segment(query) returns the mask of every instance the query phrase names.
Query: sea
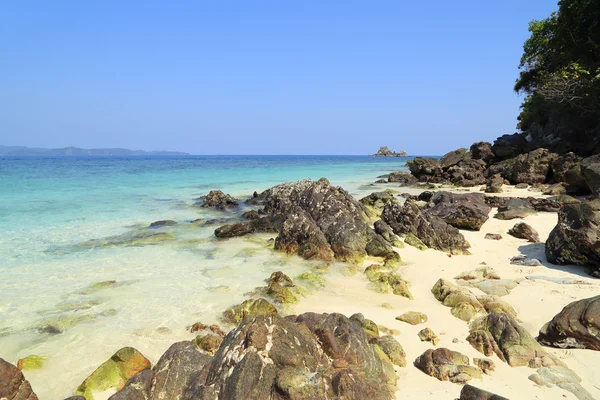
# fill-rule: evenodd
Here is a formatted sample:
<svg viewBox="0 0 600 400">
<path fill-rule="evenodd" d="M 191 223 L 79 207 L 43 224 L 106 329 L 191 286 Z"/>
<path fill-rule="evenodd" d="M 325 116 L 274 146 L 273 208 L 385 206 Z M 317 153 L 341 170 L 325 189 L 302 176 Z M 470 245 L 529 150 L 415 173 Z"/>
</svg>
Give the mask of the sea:
<svg viewBox="0 0 600 400">
<path fill-rule="evenodd" d="M 281 270 L 293 278 L 315 267 L 315 263 L 275 252 L 267 241 L 274 235 L 264 234 L 218 241 L 212 233 L 219 225 L 239 219 L 239 212 L 216 211 L 198 207 L 198 199 L 212 190 L 220 190 L 242 200 L 280 183 L 308 178 L 315 179 L 325 177 L 358 198 L 383 188 L 373 183 L 379 175 L 406 170 L 406 157 L 330 156 L 165 156 L 95 157 L 0 157 L 0 357 L 14 364 L 21 358 L 31 355 L 47 356 L 43 368 L 24 372 L 40 399 L 61 399 L 72 395 L 79 384 L 99 365 L 123 346 L 134 346 L 154 363 L 173 342 L 194 338 L 187 328 L 195 322 L 218 323 L 223 310 L 242 301 L 273 272 Z M 172 225 L 150 228 L 150 223 L 170 219 Z"/>
</svg>

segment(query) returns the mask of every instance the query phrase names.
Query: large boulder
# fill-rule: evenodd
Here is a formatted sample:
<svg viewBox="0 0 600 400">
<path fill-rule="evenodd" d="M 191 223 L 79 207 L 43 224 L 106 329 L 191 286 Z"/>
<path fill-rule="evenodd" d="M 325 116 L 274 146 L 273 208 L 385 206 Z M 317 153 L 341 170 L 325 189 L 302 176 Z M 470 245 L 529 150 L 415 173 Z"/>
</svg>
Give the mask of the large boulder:
<svg viewBox="0 0 600 400">
<path fill-rule="evenodd" d="M 512 184 L 526 183 L 529 184 L 539 184 L 547 182 L 551 176 L 551 164 L 559 155 L 550 152 L 546 149 L 540 148 L 526 154 L 522 154 L 515 157 L 500 162 L 489 167 L 487 173 L 489 177 L 499 173 Z"/>
<path fill-rule="evenodd" d="M 495 354 L 502 360 L 506 362 L 511 366 L 528 366 L 534 368 L 538 368 L 542 366 L 557 365 L 561 365 L 562 363 L 545 351 L 539 343 L 518 323 L 514 317 L 506 313 L 496 312 L 492 312 L 487 315 L 479 318 L 471 323 L 470 328 L 470 334 L 467 340 L 474 348 L 487 356 Z"/>
<path fill-rule="evenodd" d="M 439 166 L 443 169 L 456 165 L 460 162 L 466 160 L 471 159 L 472 155 L 468 152 L 466 148 L 461 148 L 450 152 L 446 154 L 441 158 L 439 162 Z"/>
<path fill-rule="evenodd" d="M 455 227 L 460 229 L 479 230 L 484 223 L 489 219 L 490 207 L 486 205 L 483 194 L 478 193 L 458 194 L 440 191 L 436 193 L 430 200 L 435 205 L 427 210 L 427 214 L 441 218 L 447 223 Z"/>
<path fill-rule="evenodd" d="M 216 237 L 228 237 L 262 231 L 276 231 L 278 234 L 275 240 L 274 249 L 288 253 L 297 254 L 306 259 L 317 259 L 330 261 L 334 258 L 342 261 L 357 262 L 363 259 L 369 253 L 369 249 L 377 248 L 378 256 L 398 257 L 390 245 L 369 226 L 372 214 L 365 205 L 357 201 L 340 187 L 332 186 L 327 179 L 323 178 L 318 181 L 306 180 L 278 185 L 254 197 L 262 202 L 264 208 L 259 212 L 265 216 L 237 224 L 222 226 L 215 231 Z"/>
<path fill-rule="evenodd" d="M 511 198 L 498 207 L 498 211 L 494 218 L 504 220 L 511 220 L 517 218 L 524 218 L 530 215 L 536 215 L 536 210 L 527 199 Z"/>
<path fill-rule="evenodd" d="M 414 159 L 406 162 L 406 166 L 408 167 L 410 171 L 416 178 L 420 179 L 424 177 L 436 175 L 440 170 L 440 166 L 438 160 L 434 158 L 419 157 L 415 157 Z"/>
<path fill-rule="evenodd" d="M 528 145 L 523 134 L 516 133 L 511 135 L 507 134 L 500 137 L 495 140 L 493 145 L 492 150 L 495 156 L 498 160 L 502 160 L 514 157 L 526 152 Z"/>
<path fill-rule="evenodd" d="M 540 330 L 538 340 L 541 344 L 563 348 L 585 348 L 600 351 L 600 296 L 580 300 L 573 302 L 568 305 L 549 322 L 544 325 Z"/>
<path fill-rule="evenodd" d="M 0 399 L 15 400 L 38 400 L 38 398 L 33 391 L 30 384 L 25 378 L 22 372 L 15 366 L 0 358 Z"/>
<path fill-rule="evenodd" d="M 486 165 L 483 160 L 472 159 L 467 156 L 471 153 L 466 153 L 465 159 L 460 161 L 456 164 L 449 167 L 445 168 L 441 176 L 444 182 L 448 182 L 455 185 L 465 187 L 471 187 L 485 183 L 485 171 Z"/>
<path fill-rule="evenodd" d="M 470 146 L 470 151 L 472 154 L 473 159 L 480 160 L 484 161 L 486 164 L 490 164 L 495 160 L 495 156 L 492 149 L 492 145 L 488 142 L 476 142 Z"/>
<path fill-rule="evenodd" d="M 417 178 L 410 173 L 408 172 L 393 172 L 388 175 L 388 182 L 391 183 L 399 183 L 403 185 L 409 185 L 417 183 Z"/>
<path fill-rule="evenodd" d="M 539 234 L 534 228 L 527 224 L 523 222 L 514 225 L 508 232 L 508 234 L 514 237 L 528 240 L 529 242 L 536 243 L 540 242 Z"/>
<path fill-rule="evenodd" d="M 581 173 L 586 183 L 586 184 L 593 194 L 600 195 L 600 154 L 594 156 L 586 158 L 581 162 Z"/>
<path fill-rule="evenodd" d="M 386 204 L 382 213 L 382 220 L 388 224 L 394 231 L 397 235 L 413 235 L 429 248 L 431 248 L 456 254 L 469 254 L 468 249 L 470 245 L 458 229 L 448 224 L 441 218 L 423 211 L 418 205 L 413 202 L 409 201 L 402 205 L 396 201 Z"/>
<path fill-rule="evenodd" d="M 549 262 L 560 265 L 569 264 L 591 266 L 595 268 L 597 275 L 600 264 L 600 198 L 592 201 L 564 205 L 558 215 L 558 222 L 546 241 L 546 256 Z"/>
<path fill-rule="evenodd" d="M 205 376 L 197 375 L 189 383 L 181 400 L 209 399 L 226 400 L 293 400 L 334 398 L 347 399 L 369 398 L 376 400 L 387 400 L 392 398 L 392 387 L 396 381 L 395 375 L 386 374 L 382 360 L 359 323 L 338 314 L 319 314 L 308 313 L 297 316 L 291 316 L 284 319 L 276 315 L 260 316 L 247 320 L 228 334 L 213 360 L 206 368 Z M 379 353 L 391 364 L 384 352 Z"/>
<path fill-rule="evenodd" d="M 434 377 L 442 381 L 448 381 L 459 384 L 465 384 L 473 378 L 482 379 L 482 371 L 477 367 L 469 365 L 469 358 L 461 353 L 444 348 L 432 349 L 427 350 L 415 360 L 414 365 L 426 374 Z"/>
</svg>

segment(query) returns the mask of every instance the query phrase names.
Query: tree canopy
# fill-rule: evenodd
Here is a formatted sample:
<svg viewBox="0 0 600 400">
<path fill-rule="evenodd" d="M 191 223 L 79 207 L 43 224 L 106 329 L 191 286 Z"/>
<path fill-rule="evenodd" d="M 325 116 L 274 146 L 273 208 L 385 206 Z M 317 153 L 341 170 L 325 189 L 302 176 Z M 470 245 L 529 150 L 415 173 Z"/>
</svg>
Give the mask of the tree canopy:
<svg viewBox="0 0 600 400">
<path fill-rule="evenodd" d="M 561 0 L 558 4 L 558 10 L 542 21 L 532 21 L 529 26 L 530 36 L 524 44 L 524 51 L 520 64 L 521 71 L 515 86 L 515 91 L 526 94 L 519 119 L 519 127 L 542 145 L 547 147 L 558 146 L 564 147 L 567 142 L 570 150 L 585 154 L 600 151 L 600 0 Z"/>
</svg>

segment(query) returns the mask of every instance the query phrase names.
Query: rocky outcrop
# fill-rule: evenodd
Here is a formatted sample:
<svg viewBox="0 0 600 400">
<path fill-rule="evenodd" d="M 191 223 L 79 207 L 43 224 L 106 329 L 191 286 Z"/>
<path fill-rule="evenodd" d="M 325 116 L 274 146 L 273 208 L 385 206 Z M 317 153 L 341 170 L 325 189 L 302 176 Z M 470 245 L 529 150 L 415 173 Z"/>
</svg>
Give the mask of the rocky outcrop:
<svg viewBox="0 0 600 400">
<path fill-rule="evenodd" d="M 440 168 L 445 169 L 458 164 L 463 161 L 471 159 L 471 153 L 468 152 L 466 148 L 460 148 L 460 149 L 452 151 L 446 154 L 440 159 L 439 164 Z"/>
<path fill-rule="evenodd" d="M 373 154 L 373 156 L 380 157 L 406 157 L 409 155 L 403 150 L 398 151 L 400 152 L 395 152 L 391 150 L 386 146 L 381 146 L 377 153 Z"/>
<path fill-rule="evenodd" d="M 469 358 L 461 353 L 444 348 L 434 349 L 430 349 L 426 351 L 414 361 L 414 365 L 426 374 L 434 377 L 442 381 L 448 381 L 459 384 L 465 384 L 473 378 L 481 379 L 482 375 L 482 371 L 478 368 L 469 364 Z"/>
<path fill-rule="evenodd" d="M 496 157 L 492 149 L 492 145 L 488 142 L 478 142 L 471 145 L 470 150 L 473 159 L 482 160 L 486 165 L 494 162 Z"/>
<path fill-rule="evenodd" d="M 278 233 L 274 245 L 275 250 L 298 255 L 306 259 L 319 259 L 329 261 L 335 258 L 342 261 L 357 262 L 363 259 L 367 254 L 380 257 L 397 258 L 398 256 L 389 244 L 369 226 L 371 214 L 365 206 L 353 198 L 342 188 L 333 186 L 324 177 L 318 181 L 306 180 L 279 185 L 253 197 L 265 207 L 260 211 L 264 216 L 253 220 L 221 227 L 214 232 L 217 237 L 229 237 L 261 231 L 263 226 L 270 231 L 274 230 Z M 378 254 L 372 254 L 369 250 L 376 250 Z"/>
<path fill-rule="evenodd" d="M 540 242 L 539 234 L 536 230 L 529 225 L 523 222 L 514 225 L 508 232 L 508 234 L 516 238 L 525 239 L 529 242 L 536 243 Z"/>
<path fill-rule="evenodd" d="M 361 398 L 384 400 L 392 398 L 391 385 L 395 385 L 396 377 L 386 370 L 379 354 L 391 365 L 384 353 L 378 353 L 373 345 L 369 344 L 367 336 L 359 324 L 339 314 L 319 314 L 308 313 L 298 316 L 292 316 L 284 319 L 276 315 L 260 316 L 247 320 L 228 334 L 213 360 L 206 368 L 205 377 L 194 375 L 181 400 L 204 399 L 232 400 L 261 399 L 274 399 Z"/>
<path fill-rule="evenodd" d="M 223 210 L 230 209 L 239 205 L 239 201 L 228 194 L 226 194 L 219 190 L 214 190 L 209 192 L 209 194 L 200 198 L 200 206 L 206 208 L 211 208 L 219 210 Z"/>
<path fill-rule="evenodd" d="M 504 178 L 500 175 L 502 174 L 496 174 L 492 176 L 488 178 L 487 177 L 485 192 L 488 193 L 502 193 L 503 191 L 502 187 L 504 184 Z"/>
<path fill-rule="evenodd" d="M 595 268 L 595 274 L 598 275 L 600 264 L 600 200 L 596 199 L 592 201 L 572 204 L 565 204 L 558 214 L 558 222 L 547 239 L 545 248 L 547 260 L 551 263 L 560 265 L 569 264 L 591 266 Z"/>
<path fill-rule="evenodd" d="M 486 172 L 489 177 L 499 173 L 503 178 L 508 180 L 512 184 L 524 183 L 531 184 L 539 184 L 547 182 L 551 177 L 551 165 L 554 160 L 558 158 L 558 154 L 552 153 L 545 149 L 537 149 L 526 154 L 522 154 L 515 157 L 504 160 L 489 167 Z"/>
<path fill-rule="evenodd" d="M 527 142 L 522 134 L 514 134 L 510 135 L 508 134 L 500 137 L 495 140 L 492 149 L 494 155 L 496 159 L 501 160 L 512 158 L 526 152 L 526 150 L 528 147 Z"/>
<path fill-rule="evenodd" d="M 528 331 L 518 324 L 514 317 L 506 313 L 498 312 L 492 312 L 476 320 L 470 325 L 470 334 L 467 340 L 475 349 L 487 356 L 495 354 L 502 360 L 506 362 L 511 366 L 528 366 L 534 368 L 538 368 L 542 366 L 558 365 L 562 365 L 558 360 L 544 350 L 538 342 L 530 335 Z"/>
<path fill-rule="evenodd" d="M 518 218 L 524 218 L 530 215 L 535 215 L 536 213 L 534 208 L 527 200 L 523 199 L 514 198 L 508 200 L 502 205 L 498 207 L 498 212 L 494 216 L 494 218 L 504 220 L 510 220 Z"/>
<path fill-rule="evenodd" d="M 434 194 L 431 199 L 434 206 L 426 210 L 427 214 L 439 217 L 449 224 L 460 229 L 479 230 L 484 223 L 489 219 L 489 215 L 491 208 L 485 204 L 484 196 L 478 193 L 456 194 L 442 191 Z"/>
<path fill-rule="evenodd" d="M 366 206 L 371 207 L 376 210 L 380 210 L 388 203 L 395 199 L 394 193 L 390 190 L 379 192 L 374 192 L 365 197 L 360 199 L 359 201 Z"/>
<path fill-rule="evenodd" d="M 470 245 L 465 239 L 463 235 L 454 227 L 445 222 L 442 218 L 428 214 L 426 210 L 421 209 L 416 203 L 409 201 L 402 205 L 396 201 L 389 203 L 385 206 L 381 216 L 383 221 L 387 223 L 394 231 L 397 235 L 412 235 L 417 238 L 427 247 L 456 254 L 469 254 L 468 249 Z"/>
<path fill-rule="evenodd" d="M 0 399 L 17 400 L 38 400 L 38 398 L 33 391 L 30 384 L 25 378 L 22 372 L 15 366 L 5 361 L 4 359 L 0 358 Z"/>
<path fill-rule="evenodd" d="M 586 158 L 581 161 L 581 174 L 587 186 L 594 195 L 600 195 L 600 154 L 590 157 Z"/>
<path fill-rule="evenodd" d="M 277 309 L 270 303 L 266 300 L 261 298 L 254 300 L 247 300 L 238 305 L 232 306 L 223 312 L 224 321 L 231 323 L 238 323 L 242 321 L 247 317 L 251 317 L 261 315 L 277 314 Z"/>
<path fill-rule="evenodd" d="M 600 296 L 580 300 L 573 302 L 568 305 L 549 322 L 544 325 L 540 330 L 539 335 L 537 340 L 542 344 L 561 348 L 585 348 L 600 351 Z"/>
<path fill-rule="evenodd" d="M 411 173 L 407 172 L 393 172 L 388 175 L 388 182 L 391 183 L 399 183 L 402 185 L 412 185 L 417 183 L 418 181 Z"/>
</svg>

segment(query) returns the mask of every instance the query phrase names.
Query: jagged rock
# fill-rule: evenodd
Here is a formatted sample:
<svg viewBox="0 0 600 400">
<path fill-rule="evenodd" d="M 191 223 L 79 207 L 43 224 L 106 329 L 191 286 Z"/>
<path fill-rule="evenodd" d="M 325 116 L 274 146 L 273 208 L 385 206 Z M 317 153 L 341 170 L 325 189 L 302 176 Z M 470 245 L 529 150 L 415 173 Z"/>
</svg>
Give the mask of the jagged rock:
<svg viewBox="0 0 600 400">
<path fill-rule="evenodd" d="M 388 175 L 388 182 L 391 183 L 400 183 L 403 185 L 411 185 L 417 183 L 418 180 L 410 173 L 406 172 L 393 172 Z"/>
<path fill-rule="evenodd" d="M 448 381 L 459 384 L 465 384 L 473 378 L 482 379 L 482 372 L 476 367 L 469 365 L 469 358 L 461 353 L 444 348 L 434 349 L 430 349 L 426 351 L 414 361 L 414 365 L 426 374 L 434 377 L 442 381 Z"/>
<path fill-rule="evenodd" d="M 427 322 L 428 318 L 426 317 L 428 316 L 423 313 L 419 312 L 409 311 L 395 318 L 397 320 L 408 323 L 412 325 L 416 325 L 421 324 Z"/>
<path fill-rule="evenodd" d="M 100 393 L 110 389 L 120 390 L 128 380 L 139 372 L 150 368 L 150 361 L 146 358 L 136 349 L 129 347 L 125 347 L 116 352 L 112 357 L 97 368 L 77 389 L 75 394 L 84 396 L 87 400 L 92 400 L 95 393 Z"/>
<path fill-rule="evenodd" d="M 514 237 L 528 240 L 528 242 L 536 243 L 540 242 L 539 235 L 536 230 L 529 225 L 525 223 L 521 222 L 514 225 L 508 232 L 508 234 Z"/>
<path fill-rule="evenodd" d="M 594 195 L 600 195 L 600 155 L 595 155 L 590 157 L 586 158 L 581 161 L 581 173 L 584 180 L 587 186 Z"/>
<path fill-rule="evenodd" d="M 374 346 L 370 345 L 359 324 L 339 314 L 319 314 L 307 313 L 299 316 L 291 316 L 284 319 L 276 315 L 259 316 L 246 320 L 228 335 L 213 360 L 207 367 L 206 378 L 196 377 L 188 386 L 182 400 L 204 399 L 233 400 L 272 399 L 363 398 L 386 400 L 392 397 L 390 385 L 395 385 L 396 377 L 384 371 L 384 365 Z M 382 353 L 388 363 L 387 357 Z"/>
<path fill-rule="evenodd" d="M 498 211 L 494 218 L 504 220 L 509 220 L 517 218 L 524 218 L 530 215 L 535 215 L 536 211 L 527 200 L 515 198 L 507 201 L 502 205 L 498 207 Z"/>
<path fill-rule="evenodd" d="M 545 183 L 551 175 L 550 165 L 559 155 L 550 152 L 546 149 L 540 148 L 526 154 L 522 154 L 515 157 L 500 162 L 489 167 L 487 172 L 488 176 L 500 174 L 512 184 L 524 183 L 533 184 Z"/>
<path fill-rule="evenodd" d="M 500 240 L 502 239 L 502 235 L 500 234 L 490 233 L 486 233 L 485 238 L 485 239 L 494 240 Z"/>
<path fill-rule="evenodd" d="M 388 336 L 376 337 L 369 339 L 369 343 L 380 347 L 383 352 L 390 360 L 393 364 L 402 367 L 406 367 L 407 364 L 406 359 L 406 355 L 403 348 L 399 342 L 394 338 L 389 335 Z"/>
<path fill-rule="evenodd" d="M 394 266 L 373 264 L 365 269 L 365 274 L 367 278 L 372 284 L 371 288 L 380 293 L 387 293 L 392 292 L 393 294 L 405 297 L 409 299 L 414 299 L 409 289 L 410 283 L 402 278 L 402 276 L 396 272 L 397 267 Z"/>
<path fill-rule="evenodd" d="M 531 258 L 524 255 L 520 255 L 511 258 L 510 263 L 514 265 L 529 266 L 533 267 L 538 266 L 542 266 L 543 264 L 537 259 Z"/>
<path fill-rule="evenodd" d="M 547 259 L 550 263 L 563 265 L 568 264 L 593 266 L 597 272 L 600 265 L 600 200 L 596 200 L 574 204 L 565 204 L 558 214 L 558 222 L 556 226 L 551 232 L 546 242 L 545 250 Z"/>
<path fill-rule="evenodd" d="M 549 322 L 544 325 L 540 330 L 538 340 L 541 344 L 562 348 L 585 348 L 600 351 L 600 295 L 595 297 L 579 300 L 569 304 Z"/>
<path fill-rule="evenodd" d="M 424 328 L 424 329 L 419 332 L 418 331 L 418 336 L 421 341 L 426 341 L 431 342 L 435 347 L 439 343 L 439 339 L 437 335 L 429 328 Z"/>
<path fill-rule="evenodd" d="M 360 313 L 357 313 L 352 315 L 349 319 L 359 324 L 362 329 L 367 335 L 370 340 L 374 338 L 378 338 L 380 335 L 379 329 L 377 324 L 373 321 L 364 317 L 364 315 Z"/>
<path fill-rule="evenodd" d="M 458 164 L 459 162 L 464 161 L 471 158 L 471 153 L 467 152 L 467 148 L 462 148 L 455 150 L 448 153 L 443 156 L 442 157 L 439 162 L 439 166 L 443 169 L 445 169 Z"/>
<path fill-rule="evenodd" d="M 11 364 L 0 358 L 0 399 L 15 400 L 38 400 L 38 398 L 33 391 L 30 384 L 25 378 L 22 372 L 18 368 Z"/>
<path fill-rule="evenodd" d="M 556 183 L 566 182 L 567 180 L 566 176 L 569 170 L 581 162 L 582 158 L 578 156 L 573 152 L 569 152 L 555 159 L 551 164 L 552 177 L 552 181 Z"/>
<path fill-rule="evenodd" d="M 439 172 L 440 168 L 438 160 L 434 158 L 416 157 L 414 159 L 406 162 L 406 165 L 409 169 L 412 174 L 418 179 L 428 176 L 432 176 Z"/>
<path fill-rule="evenodd" d="M 490 177 L 486 180 L 486 185 L 485 192 L 488 193 L 502 193 L 503 191 L 502 187 L 504 183 L 504 178 L 499 174 L 497 174 Z"/>
<path fill-rule="evenodd" d="M 463 388 L 461 391 L 459 400 L 509 400 L 509 399 L 475 387 L 467 384 Z"/>
<path fill-rule="evenodd" d="M 508 134 L 500 137 L 495 140 L 493 145 L 492 150 L 497 159 L 502 160 L 514 157 L 521 154 L 525 152 L 527 147 L 527 142 L 522 134 L 516 134 L 508 135 Z"/>
<path fill-rule="evenodd" d="M 489 219 L 490 207 L 486 205 L 482 194 L 478 193 L 458 194 L 442 191 L 434 194 L 431 199 L 434 206 L 426 210 L 426 213 L 443 219 L 447 223 L 455 227 L 460 229 L 479 230 L 484 223 Z"/>
<path fill-rule="evenodd" d="M 470 334 L 466 340 L 477 350 L 487 356 L 495 354 L 502 360 L 506 362 L 511 366 L 528 366 L 536 368 L 540 366 L 561 365 L 560 361 L 555 358 L 544 350 L 527 331 L 521 326 L 517 322 L 513 317 L 506 313 L 492 312 L 476 320 L 470 325 Z"/>
<path fill-rule="evenodd" d="M 201 207 L 217 209 L 218 210 L 224 210 L 232 208 L 238 206 L 239 203 L 238 200 L 227 194 L 226 194 L 219 190 L 214 190 L 209 192 L 209 194 L 200 198 L 201 202 Z"/>
<path fill-rule="evenodd" d="M 485 374 L 490 375 L 495 369 L 495 364 L 491 359 L 485 358 L 473 358 L 473 363 L 485 373 Z"/>
<path fill-rule="evenodd" d="M 382 184 L 388 183 L 389 182 L 385 179 L 379 179 L 375 181 L 375 183 Z"/>
<path fill-rule="evenodd" d="M 218 336 L 210 333 L 203 335 L 198 335 L 193 341 L 196 345 L 199 348 L 203 351 L 213 356 L 217 351 L 223 340 L 222 336 Z"/>
<path fill-rule="evenodd" d="M 398 235 L 396 235 L 391 227 L 382 220 L 377 220 L 374 224 L 374 228 L 375 232 L 383 237 L 387 241 L 394 246 L 397 247 L 403 248 L 404 244 Z"/>
<path fill-rule="evenodd" d="M 360 199 L 360 203 L 365 204 L 363 205 L 369 206 L 375 209 L 381 209 L 389 202 L 394 200 L 394 192 L 387 190 L 380 192 L 374 192 L 365 197 Z"/>
<path fill-rule="evenodd" d="M 281 230 L 282 220 L 281 216 L 264 216 L 246 221 L 222 226 L 216 229 L 214 233 L 217 238 L 227 238 L 243 236 L 257 232 L 264 232 L 277 233 L 279 228 Z"/>
<path fill-rule="evenodd" d="M 565 367 L 559 366 L 549 366 L 538 369 L 535 374 L 530 375 L 529 379 L 538 385 L 551 387 L 555 385 L 574 394 L 579 400 L 594 400 L 593 396 L 580 385 L 581 378 L 572 371 Z"/>
<path fill-rule="evenodd" d="M 470 150 L 474 159 L 479 159 L 483 161 L 487 164 L 491 163 L 495 160 L 495 156 L 492 150 L 492 145 L 488 142 L 478 142 L 471 145 Z"/>
<path fill-rule="evenodd" d="M 403 150 L 398 151 L 400 152 L 394 152 L 391 150 L 386 146 L 381 146 L 377 153 L 373 154 L 373 156 L 380 156 L 387 157 L 385 156 L 398 157 L 406 157 L 409 155 Z"/>
<path fill-rule="evenodd" d="M 155 373 L 149 368 L 138 373 L 128 380 L 124 387 L 112 396 L 110 396 L 108 400 L 150 400 L 149 396 L 152 386 L 152 381 Z M 81 397 L 82 400 L 85 400 L 85 397 Z"/>
<path fill-rule="evenodd" d="M 397 235 L 405 235 L 412 234 L 428 247 L 456 254 L 470 254 L 467 250 L 470 246 L 461 233 L 454 227 L 448 224 L 442 219 L 434 215 L 430 215 L 423 211 L 414 203 L 409 201 L 402 205 L 395 201 L 386 204 L 382 213 L 382 220 L 386 222 L 394 231 Z"/>
<path fill-rule="evenodd" d="M 277 309 L 270 303 L 267 300 L 261 299 L 255 300 L 247 300 L 238 305 L 231 307 L 223 312 L 223 316 L 225 320 L 231 323 L 238 323 L 242 321 L 247 317 L 253 316 L 273 314 L 277 314 Z"/>
<path fill-rule="evenodd" d="M 371 214 L 364 205 L 354 199 L 343 188 L 331 186 L 328 180 L 323 178 L 318 181 L 306 180 L 278 185 L 255 197 L 261 198 L 264 205 L 262 212 L 266 215 L 258 220 L 248 221 L 242 224 L 256 224 L 266 219 L 271 220 L 268 226 L 275 228 L 278 234 L 274 244 L 276 250 L 298 255 L 306 259 L 318 259 L 329 261 L 335 258 L 342 261 L 359 262 L 369 253 L 368 249 L 376 249 L 379 257 L 384 249 L 387 257 L 398 257 L 391 246 L 369 227 Z M 223 231 L 232 231 L 231 226 L 223 226 L 216 231 L 215 235 L 221 238 Z M 250 228 L 241 229 L 241 233 L 250 233 L 258 230 Z M 373 239 L 377 242 L 369 246 Z"/>
</svg>

